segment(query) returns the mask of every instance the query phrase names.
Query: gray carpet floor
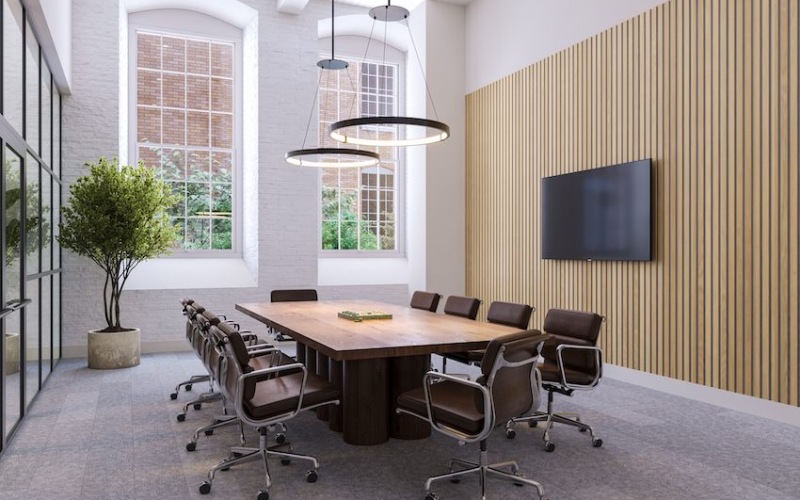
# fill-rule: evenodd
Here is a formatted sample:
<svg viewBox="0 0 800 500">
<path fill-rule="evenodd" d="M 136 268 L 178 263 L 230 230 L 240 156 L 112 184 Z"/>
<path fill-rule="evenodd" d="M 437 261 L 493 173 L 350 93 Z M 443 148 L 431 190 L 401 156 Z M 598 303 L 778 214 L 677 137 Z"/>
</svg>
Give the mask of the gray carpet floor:
<svg viewBox="0 0 800 500">
<path fill-rule="evenodd" d="M 197 490 L 208 469 L 226 455 L 227 447 L 238 442 L 236 430 L 231 427 L 201 438 L 194 453 L 184 450 L 194 428 L 207 422 L 216 408 L 190 409 L 185 422 L 179 423 L 175 418 L 183 403 L 204 387 L 181 393 L 175 402 L 167 397 L 177 382 L 203 370 L 192 353 L 145 355 L 139 367 L 113 371 L 87 370 L 84 360 L 64 359 L 51 376 L 7 450 L 0 457 L 0 500 L 31 499 L 253 499 L 264 478 L 257 461 L 218 474 L 210 494 L 202 497 Z M 558 448 L 551 454 L 542 449 L 541 430 L 518 424 L 516 440 L 508 440 L 500 428 L 488 442 L 491 460 L 516 459 L 525 475 L 541 482 L 552 500 L 733 499 L 783 500 L 800 499 L 800 427 L 782 424 L 604 378 L 597 390 L 557 400 L 559 410 L 579 412 L 604 440 L 603 448 L 591 448 L 589 437 L 572 428 L 556 426 L 551 435 Z M 347 445 L 312 414 L 306 413 L 291 421 L 288 435 L 297 452 L 315 455 L 320 461 L 319 480 L 311 485 L 304 480 L 306 466 L 298 461 L 286 466 L 271 462 L 274 485 L 270 491 L 270 499 L 423 499 L 425 477 L 446 472 L 449 457 L 477 458 L 477 445 L 458 446 L 455 440 L 436 434 L 425 440 L 409 441 L 392 440 L 379 446 L 361 447 Z M 441 498 L 480 499 L 478 480 L 472 478 L 458 484 L 444 483 L 434 488 Z M 487 497 L 499 499 L 535 498 L 534 490 L 491 479 Z"/>
</svg>

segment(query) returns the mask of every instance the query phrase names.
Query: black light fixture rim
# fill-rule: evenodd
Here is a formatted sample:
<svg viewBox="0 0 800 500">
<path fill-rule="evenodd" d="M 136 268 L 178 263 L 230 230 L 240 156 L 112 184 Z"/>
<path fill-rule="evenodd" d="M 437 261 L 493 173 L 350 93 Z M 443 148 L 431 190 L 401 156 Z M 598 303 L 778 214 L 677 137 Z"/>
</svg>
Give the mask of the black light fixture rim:
<svg viewBox="0 0 800 500">
<path fill-rule="evenodd" d="M 308 148 L 289 151 L 285 155 L 285 160 L 294 157 L 316 155 L 330 154 L 339 155 L 352 155 L 370 159 L 380 161 L 380 156 L 374 152 L 350 148 Z"/>
<path fill-rule="evenodd" d="M 356 126 L 369 125 L 384 125 L 388 124 L 397 125 L 410 125 L 437 129 L 450 136 L 450 127 L 446 124 L 440 121 L 422 118 L 394 116 L 377 116 L 375 117 L 366 117 L 347 119 L 332 123 L 329 129 L 331 133 L 344 128 Z"/>
</svg>

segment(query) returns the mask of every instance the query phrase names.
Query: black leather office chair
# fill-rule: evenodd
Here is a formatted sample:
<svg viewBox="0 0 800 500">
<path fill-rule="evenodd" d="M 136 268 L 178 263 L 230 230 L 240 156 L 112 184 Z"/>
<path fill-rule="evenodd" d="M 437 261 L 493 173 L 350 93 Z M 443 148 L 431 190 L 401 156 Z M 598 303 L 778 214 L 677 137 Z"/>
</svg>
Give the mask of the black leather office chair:
<svg viewBox="0 0 800 500">
<path fill-rule="evenodd" d="M 210 375 L 212 386 L 216 390 L 213 394 L 218 395 L 213 399 L 222 399 L 222 413 L 214 416 L 211 423 L 200 427 L 195 430 L 192 438 L 186 446 L 187 451 L 194 451 L 200 435 L 211 436 L 216 429 L 230 425 L 239 425 L 241 445 L 245 443 L 244 433 L 241 424 L 236 415 L 232 401 L 225 399 L 225 392 L 220 390 L 222 383 L 222 362 L 224 357 L 218 345 L 220 339 L 214 336 L 211 327 L 216 326 L 220 330 L 224 332 L 235 330 L 246 344 L 249 357 L 248 363 L 253 369 L 257 369 L 293 363 L 293 359 L 285 355 L 271 345 L 263 343 L 252 333 L 247 331 L 240 331 L 237 323 L 228 320 L 224 321 L 206 309 L 202 314 L 196 317 L 197 328 L 202 333 L 206 347 L 203 361 Z M 279 443 L 285 440 L 285 426 L 281 426 L 276 438 Z M 188 408 L 184 407 L 184 414 Z"/>
<path fill-rule="evenodd" d="M 521 330 L 527 330 L 531 316 L 535 309 L 527 304 L 521 304 L 498 301 L 493 301 L 490 306 L 487 316 L 487 321 L 491 323 L 500 324 L 515 327 Z M 479 365 L 485 353 L 485 350 L 472 350 L 467 352 L 447 353 L 446 358 L 457 361 L 466 364 Z"/>
<path fill-rule="evenodd" d="M 481 302 L 480 299 L 470 297 L 458 296 L 449 296 L 445 302 L 444 311 L 445 314 L 467 318 L 473 320 L 477 317 Z M 450 352 L 446 354 L 440 354 L 442 357 L 442 373 L 446 373 L 447 359 L 460 360 L 452 356 Z"/>
<path fill-rule="evenodd" d="M 446 479 L 456 481 L 464 475 L 479 474 L 482 493 L 481 498 L 486 498 L 486 483 L 489 476 L 507 480 L 519 485 L 529 485 L 535 487 L 540 499 L 545 494 L 540 483 L 523 477 L 516 462 L 510 461 L 492 464 L 488 463 L 487 440 L 494 428 L 511 417 L 535 410 L 539 405 L 540 381 L 536 363 L 545 336 L 537 330 L 517 332 L 496 338 L 489 343 L 481 365 L 482 376 L 475 382 L 431 371 L 425 375 L 423 387 L 401 394 L 398 399 L 398 413 L 406 413 L 429 422 L 434 430 L 462 442 L 480 442 L 480 455 L 477 464 L 455 458 L 449 462 L 450 473 L 429 477 L 425 484 L 426 500 L 434 500 L 438 497 L 431 490 L 432 483 Z M 461 466 L 462 470 L 453 471 L 456 466 Z M 510 472 L 500 470 L 509 467 Z"/>
<path fill-rule="evenodd" d="M 582 422 L 579 416 L 571 418 L 564 414 L 558 414 L 553 411 L 553 397 L 555 393 L 571 396 L 575 390 L 591 390 L 598 384 L 602 376 L 602 351 L 597 345 L 603 317 L 594 313 L 557 309 L 551 309 L 546 316 L 543 331 L 550 335 L 543 348 L 542 353 L 543 362 L 539 366 L 542 376 L 543 387 L 548 391 L 547 411 L 511 419 L 506 426 L 507 437 L 512 439 L 516 436 L 512 425 L 517 422 L 528 422 L 529 426 L 534 427 L 540 422 L 545 422 L 543 439 L 546 451 L 551 452 L 555 449 L 555 444 L 550 441 L 549 433 L 554 422 L 577 427 L 582 432 L 588 431 L 594 447 L 602 446 L 603 440 L 597 437 L 592 427 Z"/>
<path fill-rule="evenodd" d="M 189 298 L 184 298 L 180 300 L 183 315 L 187 317 L 185 334 L 188 343 L 194 346 L 194 342 L 195 326 L 193 322 L 194 316 L 197 312 L 197 308 L 201 307 L 201 313 L 203 308 L 198 304 L 196 305 L 194 300 Z M 191 391 L 194 384 L 202 382 L 209 382 L 209 374 L 193 375 L 188 379 L 177 384 L 174 391 L 170 395 L 170 400 L 176 400 L 182 386 L 187 391 Z"/>
<path fill-rule="evenodd" d="M 432 312 L 436 312 L 441 296 L 440 294 L 431 292 L 419 291 L 415 291 L 412 295 L 410 303 L 411 308 L 426 310 Z"/>
<path fill-rule="evenodd" d="M 445 302 L 444 311 L 445 314 L 463 317 L 474 320 L 477 316 L 481 302 L 480 299 L 470 297 L 456 296 L 449 296 Z"/>
<path fill-rule="evenodd" d="M 318 295 L 316 289 L 277 289 L 271 291 L 270 298 L 271 302 L 282 302 L 305 301 L 318 301 Z"/>
<path fill-rule="evenodd" d="M 229 458 L 216 465 L 209 471 L 207 480 L 200 484 L 199 490 L 201 494 L 210 493 L 216 472 L 254 460 L 261 460 L 265 469 L 266 488 L 258 492 L 257 500 L 268 500 L 272 480 L 267 461 L 270 456 L 280 457 L 282 463 L 286 464 L 293 459 L 311 462 L 312 468 L 306 472 L 306 480 L 314 483 L 317 479 L 318 462 L 314 457 L 292 453 L 290 443 L 286 442 L 268 446 L 267 433 L 270 426 L 283 423 L 297 415 L 300 411 L 339 403 L 339 392 L 334 386 L 316 375 L 308 373 L 306 367 L 299 363 L 280 365 L 257 369 L 251 368 L 251 354 L 238 332 L 219 325 L 212 328 L 213 334 L 221 339 L 224 356 L 223 382 L 222 387 L 227 398 L 235 403 L 236 414 L 240 421 L 255 428 L 259 434 L 259 448 L 232 447 L 229 453 Z"/>
<path fill-rule="evenodd" d="M 316 289 L 277 289 L 270 292 L 270 302 L 287 302 L 310 301 L 318 301 L 318 295 Z M 269 328 L 269 333 L 273 336 L 276 341 L 283 341 L 292 340 L 288 334 Z"/>
</svg>

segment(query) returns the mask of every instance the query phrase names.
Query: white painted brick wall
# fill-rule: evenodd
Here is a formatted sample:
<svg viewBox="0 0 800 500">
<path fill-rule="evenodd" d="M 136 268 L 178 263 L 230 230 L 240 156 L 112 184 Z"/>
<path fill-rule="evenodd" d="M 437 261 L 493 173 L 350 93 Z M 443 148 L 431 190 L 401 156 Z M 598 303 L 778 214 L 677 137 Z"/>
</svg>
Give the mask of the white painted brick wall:
<svg viewBox="0 0 800 500">
<path fill-rule="evenodd" d="M 129 290 L 122 295 L 123 324 L 142 328 L 143 349 L 147 350 L 159 342 L 184 341 L 184 330 L 178 300 L 185 295 L 240 320 L 257 331 L 263 328 L 234 311 L 234 303 L 268 299 L 270 289 L 289 287 L 316 287 L 318 231 L 318 175 L 316 171 L 291 168 L 283 161 L 284 152 L 301 146 L 317 82 L 317 20 L 329 16 L 327 0 L 312 0 L 300 16 L 278 14 L 274 0 L 241 0 L 259 12 L 259 92 L 258 253 L 258 287 L 249 289 L 179 290 Z M 83 162 L 117 154 L 119 150 L 118 0 L 73 0 L 73 93 L 64 99 L 64 176 L 67 186 L 85 172 Z M 102 297 L 103 274 L 92 262 L 64 252 L 63 343 L 66 353 L 78 353 L 85 349 L 87 330 L 103 326 Z M 370 298 L 398 304 L 408 303 L 408 286 L 395 284 L 382 286 L 318 287 L 321 298 Z M 344 14 L 364 11 L 340 6 Z"/>
</svg>

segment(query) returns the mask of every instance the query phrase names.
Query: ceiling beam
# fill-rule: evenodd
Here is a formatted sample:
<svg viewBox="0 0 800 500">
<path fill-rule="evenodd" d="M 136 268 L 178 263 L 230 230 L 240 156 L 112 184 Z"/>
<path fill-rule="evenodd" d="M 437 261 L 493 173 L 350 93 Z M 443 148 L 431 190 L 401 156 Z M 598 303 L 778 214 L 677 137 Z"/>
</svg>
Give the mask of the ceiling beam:
<svg viewBox="0 0 800 500">
<path fill-rule="evenodd" d="M 277 4 L 277 8 L 278 12 L 289 14 L 299 14 L 307 5 L 309 0 L 278 0 Z"/>
</svg>

